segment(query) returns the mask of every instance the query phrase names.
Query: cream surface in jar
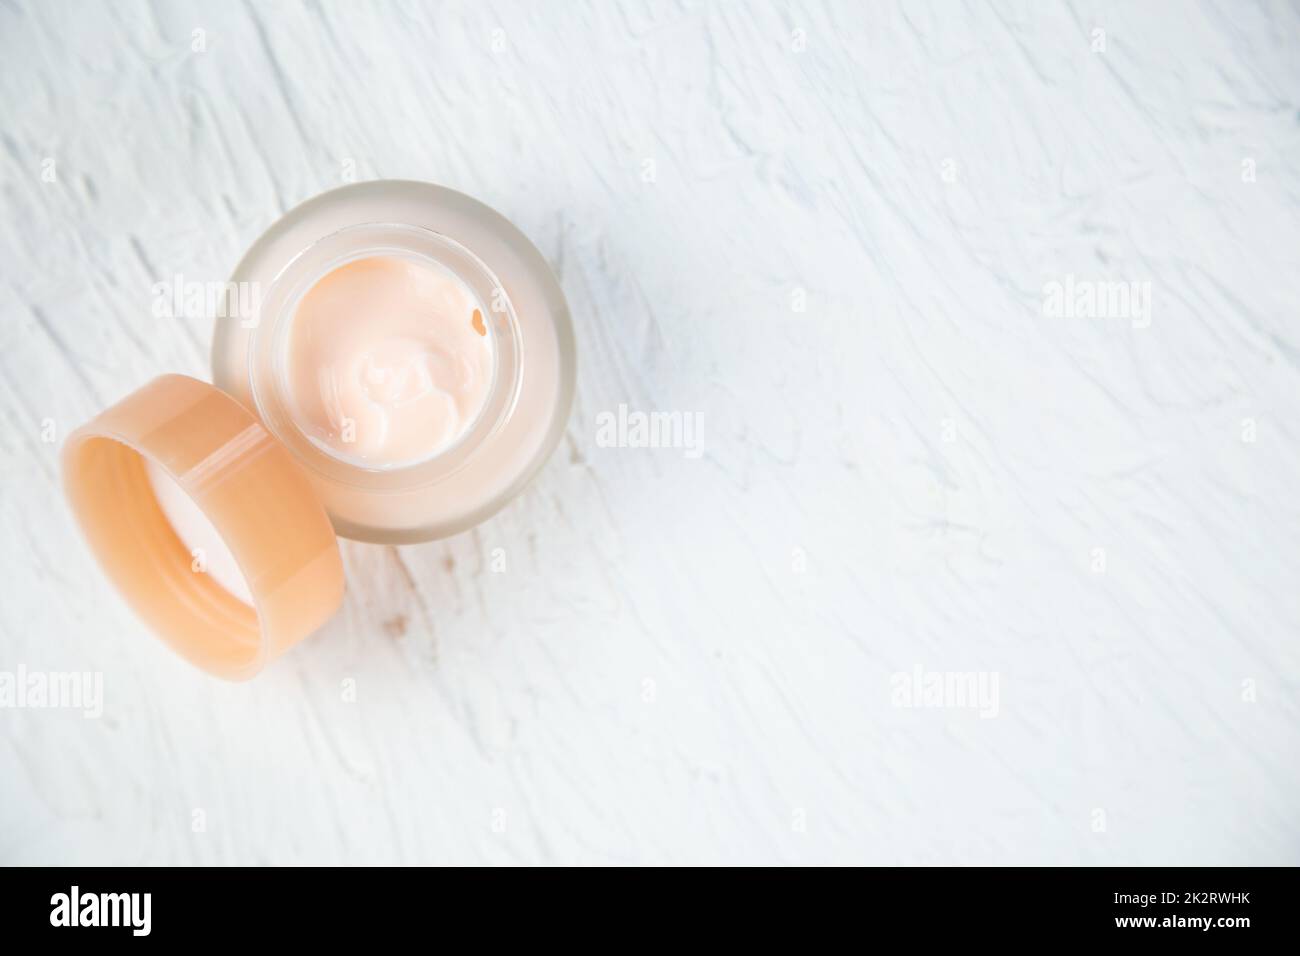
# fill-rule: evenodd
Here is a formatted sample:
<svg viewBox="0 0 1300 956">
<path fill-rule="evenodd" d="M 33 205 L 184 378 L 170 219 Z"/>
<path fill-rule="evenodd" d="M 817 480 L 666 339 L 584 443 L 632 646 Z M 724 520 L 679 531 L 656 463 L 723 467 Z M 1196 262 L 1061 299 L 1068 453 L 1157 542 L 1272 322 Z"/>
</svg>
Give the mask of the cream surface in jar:
<svg viewBox="0 0 1300 956">
<path fill-rule="evenodd" d="M 287 334 L 287 389 L 295 420 L 310 440 L 330 453 L 370 468 L 393 468 L 429 459 L 455 443 L 473 424 L 484 407 L 494 374 L 494 356 L 480 303 L 471 289 L 453 273 L 432 263 L 388 255 L 363 258 L 335 268 L 310 288 L 299 302 Z"/>
</svg>

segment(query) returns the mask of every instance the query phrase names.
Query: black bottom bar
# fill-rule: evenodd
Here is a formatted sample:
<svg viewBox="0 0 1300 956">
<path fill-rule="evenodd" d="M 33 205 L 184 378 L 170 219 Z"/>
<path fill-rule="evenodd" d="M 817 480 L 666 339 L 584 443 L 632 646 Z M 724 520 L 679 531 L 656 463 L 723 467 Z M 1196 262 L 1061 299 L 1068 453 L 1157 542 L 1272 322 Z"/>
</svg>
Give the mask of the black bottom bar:
<svg viewBox="0 0 1300 956">
<path fill-rule="evenodd" d="M 764 942 L 808 943 L 828 933 L 852 932 L 858 940 L 909 938 L 927 947 L 937 942 L 1095 940 L 1182 945 L 1203 939 L 1220 945 L 1292 939 L 1297 923 L 1297 869 L 862 869 L 787 876 L 770 872 L 723 875 L 678 874 L 660 887 L 645 886 L 645 875 L 621 888 L 604 877 L 605 893 L 593 894 L 579 873 L 571 890 L 540 894 L 533 876 L 511 886 L 512 876 L 383 869 L 4 869 L 0 922 L 6 942 L 51 942 L 74 934 L 78 943 L 155 940 L 221 943 L 283 938 L 299 943 L 332 946 L 372 943 L 390 932 L 467 932 L 488 928 L 484 942 L 501 943 L 502 930 L 527 929 L 532 943 L 576 937 L 607 942 L 611 920 L 643 943 L 665 936 L 683 942 L 728 941 L 755 935 Z"/>
</svg>

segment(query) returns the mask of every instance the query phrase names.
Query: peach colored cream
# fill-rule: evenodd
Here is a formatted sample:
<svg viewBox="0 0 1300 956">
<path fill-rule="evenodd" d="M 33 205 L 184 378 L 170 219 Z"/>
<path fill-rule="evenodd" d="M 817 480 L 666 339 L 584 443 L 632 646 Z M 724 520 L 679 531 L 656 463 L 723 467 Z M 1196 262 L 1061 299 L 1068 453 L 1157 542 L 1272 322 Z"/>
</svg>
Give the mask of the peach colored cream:
<svg viewBox="0 0 1300 956">
<path fill-rule="evenodd" d="M 441 266 L 397 256 L 373 256 L 348 263 L 328 273 L 305 293 L 289 326 L 285 362 L 287 391 L 299 427 L 315 444 L 343 459 L 372 468 L 389 468 L 426 460 L 449 447 L 474 424 L 492 386 L 494 356 L 480 304 L 465 283 Z"/>
</svg>

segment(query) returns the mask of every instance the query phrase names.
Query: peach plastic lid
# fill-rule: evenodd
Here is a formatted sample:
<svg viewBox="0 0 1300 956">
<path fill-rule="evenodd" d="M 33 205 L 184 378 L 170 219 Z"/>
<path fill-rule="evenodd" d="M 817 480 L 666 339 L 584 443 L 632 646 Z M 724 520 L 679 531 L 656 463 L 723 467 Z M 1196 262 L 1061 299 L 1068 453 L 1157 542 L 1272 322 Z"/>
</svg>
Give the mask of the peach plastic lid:
<svg viewBox="0 0 1300 956">
<path fill-rule="evenodd" d="M 233 680 L 246 679 L 324 623 L 341 605 L 345 579 L 336 534 L 307 476 L 285 448 L 241 404 L 216 387 L 186 376 L 165 375 L 150 382 L 72 433 L 63 450 L 63 484 L 75 516 L 100 564 L 137 613 L 179 654 L 211 674 Z M 179 483 L 224 539 L 252 593 L 252 606 L 239 600 L 206 573 L 200 573 L 158 503 L 146 471 L 148 458 Z"/>
</svg>

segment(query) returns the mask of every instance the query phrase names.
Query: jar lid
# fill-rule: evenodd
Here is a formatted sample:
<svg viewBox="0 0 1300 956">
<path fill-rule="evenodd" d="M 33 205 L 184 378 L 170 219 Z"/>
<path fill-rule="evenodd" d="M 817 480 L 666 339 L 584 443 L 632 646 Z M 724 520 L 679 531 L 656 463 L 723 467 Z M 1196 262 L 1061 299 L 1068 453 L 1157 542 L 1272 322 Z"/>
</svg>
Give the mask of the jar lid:
<svg viewBox="0 0 1300 956">
<path fill-rule="evenodd" d="M 270 661 L 321 626 L 340 606 L 344 589 L 344 573 L 335 530 L 308 477 L 286 448 L 240 403 L 214 386 L 182 375 L 164 375 L 145 385 L 70 434 L 63 451 L 63 482 L 73 513 L 100 564 L 137 613 L 177 653 L 211 674 L 233 680 L 250 679 Z M 247 604 L 218 583 L 181 541 L 154 492 L 148 471 L 152 465 L 171 477 L 216 530 L 232 554 L 253 601 Z"/>
</svg>

